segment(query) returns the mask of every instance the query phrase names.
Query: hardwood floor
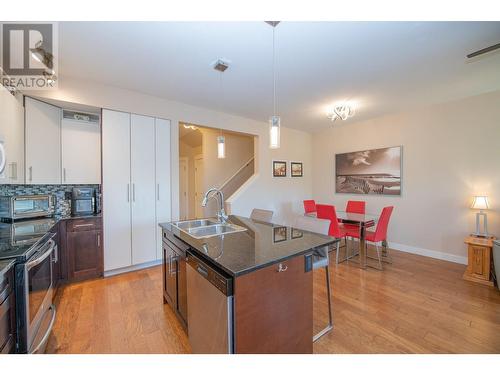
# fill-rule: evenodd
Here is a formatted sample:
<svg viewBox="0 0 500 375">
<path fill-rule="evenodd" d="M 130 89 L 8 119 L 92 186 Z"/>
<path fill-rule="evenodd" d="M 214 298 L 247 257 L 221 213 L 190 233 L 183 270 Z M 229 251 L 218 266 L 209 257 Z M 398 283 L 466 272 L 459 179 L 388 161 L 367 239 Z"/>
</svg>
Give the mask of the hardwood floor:
<svg viewBox="0 0 500 375">
<path fill-rule="evenodd" d="M 56 296 L 57 318 L 47 348 L 46 353 L 190 353 L 190 347 L 186 335 L 169 306 L 163 304 L 161 274 L 161 267 L 152 268 L 111 277 L 62 286 Z"/>
<path fill-rule="evenodd" d="M 371 269 L 359 270 L 355 265 L 344 263 L 336 267 L 332 256 L 330 270 L 332 278 L 334 319 L 334 329 L 314 344 L 314 353 L 500 353 L 500 292 L 496 289 L 461 280 L 465 266 L 410 254 L 392 251 L 394 262 L 382 272 Z M 122 275 L 65 286 L 58 292 L 58 317 L 47 349 L 47 353 L 190 353 L 188 338 L 168 306 L 162 303 L 160 266 Z M 317 270 L 314 276 L 314 325 L 317 333 L 328 320 L 324 270 Z"/>
</svg>

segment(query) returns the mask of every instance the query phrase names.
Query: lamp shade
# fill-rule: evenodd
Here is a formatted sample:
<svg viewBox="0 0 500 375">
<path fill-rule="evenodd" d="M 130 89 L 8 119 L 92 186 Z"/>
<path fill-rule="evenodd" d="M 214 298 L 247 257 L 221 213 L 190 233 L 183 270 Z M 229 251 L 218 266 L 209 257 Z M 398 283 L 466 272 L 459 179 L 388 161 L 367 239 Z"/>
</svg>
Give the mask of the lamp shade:
<svg viewBox="0 0 500 375">
<path fill-rule="evenodd" d="M 217 138 L 217 142 L 218 148 L 217 146 L 218 154 L 218 158 L 221 159 L 225 158 L 225 137 L 223 136 L 218 136 Z"/>
<path fill-rule="evenodd" d="M 487 196 L 474 196 L 473 204 L 472 204 L 471 208 L 474 209 L 480 209 L 480 210 L 484 209 L 488 209 L 489 207 Z"/>
</svg>

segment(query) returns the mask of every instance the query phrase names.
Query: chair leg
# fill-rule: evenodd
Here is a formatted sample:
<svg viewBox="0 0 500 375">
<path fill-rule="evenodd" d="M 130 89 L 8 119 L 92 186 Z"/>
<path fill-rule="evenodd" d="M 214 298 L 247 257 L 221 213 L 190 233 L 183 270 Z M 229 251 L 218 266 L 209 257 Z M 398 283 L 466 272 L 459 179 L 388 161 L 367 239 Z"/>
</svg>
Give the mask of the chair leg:
<svg viewBox="0 0 500 375">
<path fill-rule="evenodd" d="M 381 253 L 378 245 L 376 243 L 375 245 L 376 249 L 378 258 L 379 268 L 381 270 L 383 270 L 382 262 L 381 257 Z"/>
<path fill-rule="evenodd" d="M 383 241 L 382 242 L 382 257 L 385 261 L 387 263 L 392 264 L 392 258 L 390 254 L 389 255 L 389 250 L 387 245 L 387 241 L 385 240 Z"/>
<path fill-rule="evenodd" d="M 340 239 L 337 243 L 336 250 L 336 264 L 339 264 L 339 257 L 340 243 Z"/>
<path fill-rule="evenodd" d="M 315 342 L 324 335 L 333 329 L 333 314 L 332 307 L 331 294 L 330 279 L 329 270 L 329 266 L 325 266 L 326 278 L 327 293 L 328 303 L 328 308 L 329 322 L 327 326 L 318 333 L 317 334 L 313 336 L 313 342 Z"/>
</svg>

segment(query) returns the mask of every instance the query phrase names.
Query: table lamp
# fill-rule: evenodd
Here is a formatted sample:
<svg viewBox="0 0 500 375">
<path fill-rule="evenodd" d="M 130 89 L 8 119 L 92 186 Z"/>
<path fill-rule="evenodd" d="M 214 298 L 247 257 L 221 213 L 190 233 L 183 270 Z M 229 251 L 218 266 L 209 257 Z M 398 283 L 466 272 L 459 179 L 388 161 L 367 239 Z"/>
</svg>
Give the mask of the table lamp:
<svg viewBox="0 0 500 375">
<path fill-rule="evenodd" d="M 473 236 L 480 237 L 489 237 L 487 229 L 487 214 L 482 210 L 487 210 L 489 207 L 487 196 L 474 196 L 474 199 L 471 208 L 480 210 L 476 214 L 476 232 Z M 483 227 L 481 232 L 480 224 L 481 218 L 483 216 Z"/>
</svg>

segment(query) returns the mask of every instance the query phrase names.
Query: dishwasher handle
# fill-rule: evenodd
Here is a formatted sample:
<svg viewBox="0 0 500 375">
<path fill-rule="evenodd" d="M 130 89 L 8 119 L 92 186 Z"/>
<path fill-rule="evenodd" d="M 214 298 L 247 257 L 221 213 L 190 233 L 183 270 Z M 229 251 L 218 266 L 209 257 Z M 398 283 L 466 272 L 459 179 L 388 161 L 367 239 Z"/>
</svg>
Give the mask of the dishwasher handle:
<svg viewBox="0 0 500 375">
<path fill-rule="evenodd" d="M 198 264 L 196 267 L 197 272 L 203 276 L 203 277 L 208 278 L 209 274 L 208 275 L 208 270 L 203 267 L 202 266 Z"/>
<path fill-rule="evenodd" d="M 202 259 L 198 256 L 193 255 L 189 250 L 186 254 L 186 261 L 187 265 L 193 269 L 199 276 L 204 278 L 226 296 L 233 296 L 233 280 L 231 276 L 227 275 L 220 269 L 215 265 L 211 265 Z"/>
</svg>

